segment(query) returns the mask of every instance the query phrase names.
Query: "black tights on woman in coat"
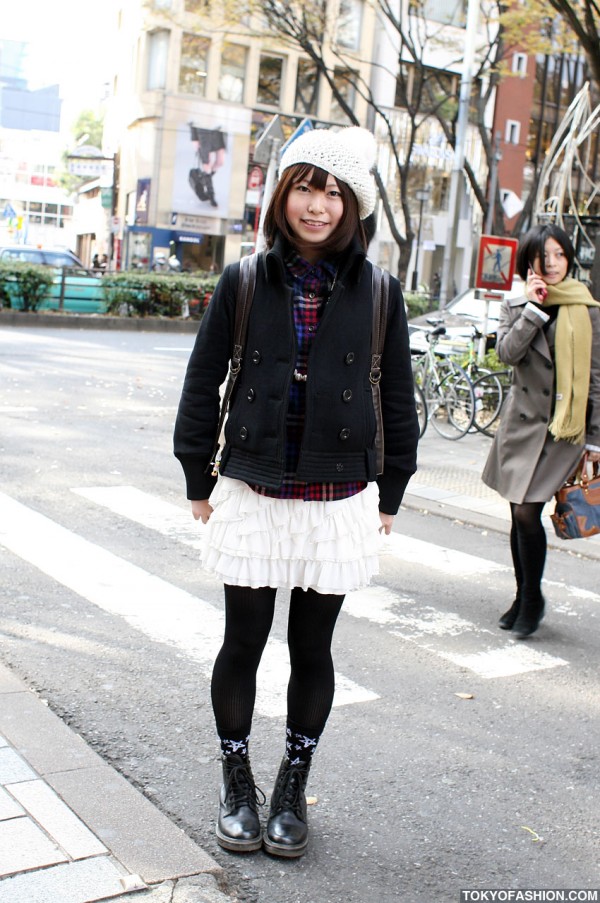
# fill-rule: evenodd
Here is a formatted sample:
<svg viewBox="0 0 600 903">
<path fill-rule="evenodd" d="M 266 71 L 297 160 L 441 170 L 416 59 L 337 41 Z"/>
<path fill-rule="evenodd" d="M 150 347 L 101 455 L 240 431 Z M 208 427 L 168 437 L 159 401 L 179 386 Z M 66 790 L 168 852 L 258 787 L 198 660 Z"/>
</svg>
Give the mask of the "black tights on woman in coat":
<svg viewBox="0 0 600 903">
<path fill-rule="evenodd" d="M 517 587 L 517 597 L 522 601 L 539 601 L 541 594 L 541 583 L 545 565 L 547 541 L 546 533 L 541 521 L 541 517 L 545 502 L 526 502 L 520 504 L 510 503 L 512 523 L 510 537 L 510 542 Z"/>
</svg>

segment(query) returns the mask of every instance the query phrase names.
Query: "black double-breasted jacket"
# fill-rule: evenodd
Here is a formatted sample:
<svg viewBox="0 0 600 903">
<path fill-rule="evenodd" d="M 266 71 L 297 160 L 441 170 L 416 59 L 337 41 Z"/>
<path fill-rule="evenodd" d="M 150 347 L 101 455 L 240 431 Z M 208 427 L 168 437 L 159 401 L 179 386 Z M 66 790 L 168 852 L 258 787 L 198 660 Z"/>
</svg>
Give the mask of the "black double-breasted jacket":
<svg viewBox="0 0 600 903">
<path fill-rule="evenodd" d="M 418 435 L 406 315 L 399 282 L 391 277 L 389 313 L 382 362 L 381 394 L 384 431 L 384 474 L 376 476 L 375 434 L 376 425 L 369 374 L 371 359 L 372 301 L 372 266 L 358 245 L 351 247 L 341 263 L 333 291 L 323 312 L 309 355 L 304 430 L 296 477 L 301 482 L 342 482 L 379 480 L 380 511 L 395 515 L 410 477 L 415 471 Z M 241 368 L 226 423 L 220 472 L 230 477 L 276 489 L 283 478 L 288 398 L 296 361 L 296 340 L 291 289 L 286 285 L 282 242 L 278 240 L 273 248 L 259 259 L 256 285 Z M 174 452 L 184 468 L 188 499 L 207 499 L 215 483 L 209 464 L 218 423 L 219 388 L 226 378 L 232 347 L 239 263 L 226 267 L 204 315 L 188 365 L 175 426 Z"/>
</svg>

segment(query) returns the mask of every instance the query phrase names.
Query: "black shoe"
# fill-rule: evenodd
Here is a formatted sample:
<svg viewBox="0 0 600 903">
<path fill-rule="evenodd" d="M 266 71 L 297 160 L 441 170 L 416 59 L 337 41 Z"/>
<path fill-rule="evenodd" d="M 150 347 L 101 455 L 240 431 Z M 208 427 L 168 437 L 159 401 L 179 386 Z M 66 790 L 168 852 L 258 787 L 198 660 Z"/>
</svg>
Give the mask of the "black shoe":
<svg viewBox="0 0 600 903">
<path fill-rule="evenodd" d="M 538 599 L 530 600 L 526 602 L 523 600 L 518 616 L 512 628 L 512 636 L 516 639 L 524 639 L 532 635 L 537 629 L 544 616 L 545 610 L 545 599 L 541 594 Z"/>
<path fill-rule="evenodd" d="M 501 629 L 506 630 L 511 630 L 518 616 L 520 607 L 520 598 L 516 597 L 511 606 L 500 618 L 498 624 Z"/>
<path fill-rule="evenodd" d="M 258 806 L 263 805 L 265 801 L 264 793 L 256 787 L 249 762 L 236 754 L 223 758 L 223 784 L 221 788 L 219 813 L 216 831 L 218 843 L 227 850 L 238 852 L 247 852 L 257 850 L 262 846 L 261 828 L 257 811 Z"/>
<path fill-rule="evenodd" d="M 273 855 L 289 858 L 294 858 L 304 855 L 308 842 L 307 808 L 305 792 L 310 767 L 309 763 L 293 765 L 285 758 L 280 767 L 271 799 L 270 814 L 263 840 L 264 850 Z"/>
</svg>

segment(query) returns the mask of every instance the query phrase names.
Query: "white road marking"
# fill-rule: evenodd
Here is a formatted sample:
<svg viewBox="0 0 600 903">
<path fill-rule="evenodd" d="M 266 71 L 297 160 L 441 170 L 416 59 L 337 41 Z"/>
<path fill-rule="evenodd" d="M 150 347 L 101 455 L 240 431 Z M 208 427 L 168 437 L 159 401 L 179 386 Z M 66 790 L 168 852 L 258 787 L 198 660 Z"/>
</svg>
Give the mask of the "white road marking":
<svg viewBox="0 0 600 903">
<path fill-rule="evenodd" d="M 122 618 L 130 625 L 155 641 L 176 647 L 196 660 L 208 676 L 222 640 L 224 620 L 223 615 L 209 603 L 182 590 L 88 541 L 0 492 L 0 544 L 63 585 L 104 610 Z M 258 674 L 257 709 L 268 717 L 286 713 L 286 687 L 289 670 L 289 658 L 286 644 L 270 638 Z M 371 701 L 379 696 L 339 673 L 336 677 L 335 706 Z"/>
<path fill-rule="evenodd" d="M 344 613 L 387 627 L 389 632 L 403 640 L 409 641 L 485 678 L 509 676 L 569 664 L 565 660 L 519 644 L 493 631 L 478 626 L 455 613 L 417 604 L 414 599 L 380 586 L 372 586 L 364 590 L 348 594 L 344 603 Z M 203 525 L 193 521 L 190 510 L 161 500 L 132 486 L 77 488 L 74 492 L 126 518 L 184 544 L 200 550 L 202 545 Z M 422 564 L 447 576 L 469 578 L 503 572 L 509 574 L 511 569 L 492 561 L 393 532 L 385 541 L 382 553 L 412 564 Z M 556 584 L 576 597 L 594 598 L 594 594 L 561 584 Z M 456 651 L 447 647 L 458 644 L 458 637 L 463 648 L 467 643 L 474 651 Z"/>
<path fill-rule="evenodd" d="M 429 570 L 435 570 L 447 576 L 478 576 L 495 572 L 508 570 L 505 566 L 492 561 L 437 545 L 429 542 L 412 538 L 399 533 L 391 533 L 385 539 L 382 546 L 382 554 L 392 554 L 396 559 L 412 563 L 426 563 Z"/>
<path fill-rule="evenodd" d="M 382 587 L 372 586 L 364 590 L 348 594 L 344 603 L 345 612 L 357 618 L 365 618 L 385 626 L 391 634 L 436 654 L 460 667 L 466 668 L 484 678 L 505 677 L 527 672 L 568 665 L 568 661 L 527 646 L 515 645 L 518 641 L 504 641 L 492 631 L 478 626 L 454 613 L 441 611 L 428 606 L 419 606 L 411 598 Z M 474 652 L 457 651 L 447 648 L 456 645 L 456 637 L 460 637 L 460 644 L 475 647 Z"/>
</svg>

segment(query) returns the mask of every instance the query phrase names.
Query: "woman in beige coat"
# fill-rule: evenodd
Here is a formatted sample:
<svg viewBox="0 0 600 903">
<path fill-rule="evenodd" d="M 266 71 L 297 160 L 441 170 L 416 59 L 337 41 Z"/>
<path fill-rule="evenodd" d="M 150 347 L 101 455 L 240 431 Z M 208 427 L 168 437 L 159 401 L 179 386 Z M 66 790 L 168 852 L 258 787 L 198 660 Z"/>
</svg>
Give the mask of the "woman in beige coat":
<svg viewBox="0 0 600 903">
<path fill-rule="evenodd" d="M 513 366 L 513 384 L 484 470 L 483 481 L 510 502 L 512 523 L 510 541 L 517 588 L 515 601 L 498 623 L 519 640 L 534 634 L 544 614 L 545 604 L 541 589 L 546 553 L 546 534 L 540 518 L 544 506 L 576 468 L 585 448 L 591 460 L 600 461 L 600 307 L 583 284 L 569 277 L 576 253 L 567 234 L 557 226 L 549 224 L 533 227 L 520 242 L 516 269 L 526 284 L 525 296 L 503 302 L 497 336 L 497 352 L 501 362 Z"/>
</svg>

